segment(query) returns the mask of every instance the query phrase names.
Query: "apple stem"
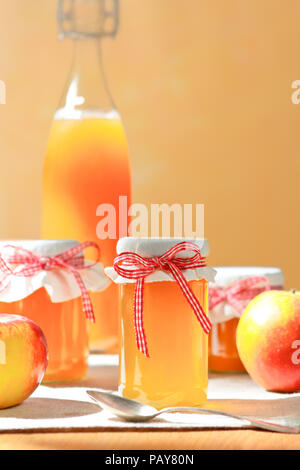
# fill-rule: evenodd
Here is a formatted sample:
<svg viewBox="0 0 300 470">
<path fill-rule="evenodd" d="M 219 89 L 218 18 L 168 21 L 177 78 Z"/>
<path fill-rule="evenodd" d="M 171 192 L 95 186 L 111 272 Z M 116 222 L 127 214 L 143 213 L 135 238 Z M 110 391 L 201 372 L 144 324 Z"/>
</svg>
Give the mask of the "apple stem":
<svg viewBox="0 0 300 470">
<path fill-rule="evenodd" d="M 290 292 L 293 294 L 296 294 L 296 289 L 292 288 Z"/>
</svg>

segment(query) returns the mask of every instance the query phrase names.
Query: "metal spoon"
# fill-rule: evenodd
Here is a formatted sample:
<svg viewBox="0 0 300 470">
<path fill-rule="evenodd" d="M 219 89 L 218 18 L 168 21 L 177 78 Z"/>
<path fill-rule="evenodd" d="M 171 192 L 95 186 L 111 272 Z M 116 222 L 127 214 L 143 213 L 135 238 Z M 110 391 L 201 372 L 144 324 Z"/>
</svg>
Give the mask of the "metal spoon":
<svg viewBox="0 0 300 470">
<path fill-rule="evenodd" d="M 87 394 L 102 408 L 108 411 L 126 421 L 141 422 L 145 422 L 149 421 L 163 413 L 181 411 L 208 414 L 221 415 L 243 421 L 247 421 L 256 428 L 272 431 L 286 433 L 300 433 L 300 426 L 291 426 L 268 422 L 250 417 L 234 415 L 226 412 L 202 408 L 184 407 L 172 407 L 159 410 L 151 406 L 143 404 L 134 400 L 128 399 L 107 391 L 101 390 L 102 391 L 87 390 Z"/>
</svg>

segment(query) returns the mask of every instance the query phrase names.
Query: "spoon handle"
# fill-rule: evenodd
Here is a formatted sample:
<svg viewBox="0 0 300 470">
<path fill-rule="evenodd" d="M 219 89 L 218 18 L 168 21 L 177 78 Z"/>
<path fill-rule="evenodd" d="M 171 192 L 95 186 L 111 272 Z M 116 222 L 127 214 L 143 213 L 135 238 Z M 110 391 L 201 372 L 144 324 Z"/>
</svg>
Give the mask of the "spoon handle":
<svg viewBox="0 0 300 470">
<path fill-rule="evenodd" d="M 157 416 L 163 413 L 182 411 L 182 412 L 186 411 L 190 412 L 208 414 L 220 415 L 232 418 L 243 421 L 247 421 L 257 428 L 263 429 L 265 430 L 286 433 L 291 433 L 296 434 L 300 433 L 300 426 L 294 426 L 282 425 L 278 423 L 273 423 L 258 419 L 246 416 L 242 416 L 231 414 L 226 412 L 209 409 L 202 408 L 184 407 L 172 407 L 170 408 L 165 408 L 159 411 L 156 416 Z"/>
</svg>

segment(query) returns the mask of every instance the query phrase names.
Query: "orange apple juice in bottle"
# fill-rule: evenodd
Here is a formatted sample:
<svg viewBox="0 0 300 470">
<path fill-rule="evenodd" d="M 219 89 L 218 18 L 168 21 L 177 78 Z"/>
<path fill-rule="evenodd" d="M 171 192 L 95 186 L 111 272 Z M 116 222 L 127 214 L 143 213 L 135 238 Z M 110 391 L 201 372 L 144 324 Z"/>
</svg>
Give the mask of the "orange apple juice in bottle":
<svg viewBox="0 0 300 470">
<path fill-rule="evenodd" d="M 74 53 L 70 76 L 64 93 L 53 121 L 46 152 L 43 174 L 42 219 L 42 238 L 74 238 L 80 241 L 92 240 L 98 242 L 101 235 L 96 233 L 99 216 L 105 214 L 96 212 L 101 204 L 109 204 L 115 208 L 116 218 L 116 234 L 119 234 L 119 196 L 127 196 L 127 204 L 130 205 L 131 187 L 128 147 L 121 119 L 109 93 L 103 72 L 101 59 L 100 38 L 106 35 L 112 36 L 116 33 L 117 13 L 117 2 L 114 3 L 114 11 L 105 12 L 105 0 L 75 0 L 71 5 L 70 11 L 65 10 L 66 2 L 60 0 L 58 14 L 61 36 L 73 38 Z M 116 352 L 118 340 L 118 302 L 117 287 L 112 284 L 103 292 L 91 295 L 97 323 L 89 326 L 90 349 L 103 352 Z M 116 246 L 116 237 L 101 239 L 101 262 L 106 266 L 112 264 Z M 115 29 L 105 32 L 104 18 L 110 15 L 115 22 Z"/>
<path fill-rule="evenodd" d="M 134 320 L 134 305 L 136 282 L 125 278 L 117 274 L 115 268 L 106 268 L 106 274 L 120 286 L 120 305 L 121 341 L 119 355 L 119 392 L 125 397 L 147 403 L 159 409 L 170 406 L 201 406 L 206 400 L 208 380 L 208 335 L 204 331 L 194 312 L 178 284 L 168 271 L 157 270 L 145 278 L 143 290 L 143 308 L 142 317 L 149 357 L 138 348 Z M 127 237 L 119 240 L 116 253 L 134 253 L 147 258 L 158 257 L 184 239 L 151 239 Z M 182 271 L 186 277 L 189 286 L 205 312 L 208 311 L 207 284 L 215 275 L 209 267 Z M 192 240 L 200 246 L 204 256 L 208 251 L 207 240 Z M 188 253 L 179 253 L 178 258 Z"/>
</svg>

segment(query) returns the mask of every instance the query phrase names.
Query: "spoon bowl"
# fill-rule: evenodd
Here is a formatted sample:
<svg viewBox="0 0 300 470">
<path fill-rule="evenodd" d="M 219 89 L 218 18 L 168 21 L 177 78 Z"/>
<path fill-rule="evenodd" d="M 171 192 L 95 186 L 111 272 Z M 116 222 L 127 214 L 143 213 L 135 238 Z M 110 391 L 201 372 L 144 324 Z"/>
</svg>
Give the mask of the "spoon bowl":
<svg viewBox="0 0 300 470">
<path fill-rule="evenodd" d="M 113 393 L 104 391 L 87 390 L 87 394 L 99 405 L 104 409 L 127 421 L 143 422 L 151 420 L 158 413 L 157 409 L 149 405 L 143 404 L 133 400 L 125 398 Z"/>
</svg>

